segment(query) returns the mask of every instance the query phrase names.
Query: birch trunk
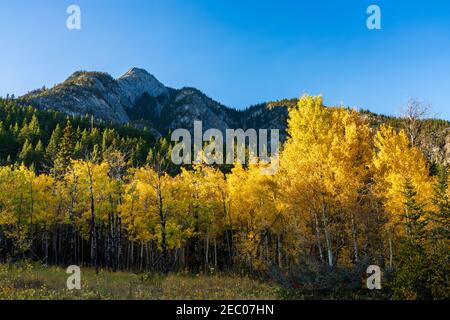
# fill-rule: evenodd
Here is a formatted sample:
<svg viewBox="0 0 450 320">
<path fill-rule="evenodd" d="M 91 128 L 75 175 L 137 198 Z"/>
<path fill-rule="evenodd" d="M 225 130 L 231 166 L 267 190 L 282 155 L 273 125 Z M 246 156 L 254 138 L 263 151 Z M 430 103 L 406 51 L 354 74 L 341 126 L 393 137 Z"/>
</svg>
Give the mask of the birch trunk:
<svg viewBox="0 0 450 320">
<path fill-rule="evenodd" d="M 205 273 L 207 274 L 209 270 L 209 236 L 208 232 L 206 232 L 206 236 L 205 251 Z"/>
<path fill-rule="evenodd" d="M 320 228 L 318 219 L 316 211 L 313 211 L 313 215 L 315 224 L 316 237 L 317 245 L 319 252 L 320 260 L 323 265 L 324 262 L 323 250 L 322 248 L 321 239 Z"/>
<path fill-rule="evenodd" d="M 331 241 L 328 228 L 328 219 L 326 211 L 325 198 L 325 196 L 322 192 L 322 216 L 324 228 L 325 237 L 326 241 L 328 258 L 328 263 L 329 267 L 333 267 L 334 260 L 333 255 Z"/>
<path fill-rule="evenodd" d="M 389 236 L 388 240 L 389 244 L 389 266 L 392 270 L 393 264 L 393 252 L 392 237 L 390 233 Z"/>
<path fill-rule="evenodd" d="M 357 234 L 355 222 L 354 214 L 355 213 L 351 212 L 351 218 L 352 236 L 354 248 L 354 254 L 355 262 L 358 263 L 359 261 L 359 252 L 357 238 Z"/>
</svg>

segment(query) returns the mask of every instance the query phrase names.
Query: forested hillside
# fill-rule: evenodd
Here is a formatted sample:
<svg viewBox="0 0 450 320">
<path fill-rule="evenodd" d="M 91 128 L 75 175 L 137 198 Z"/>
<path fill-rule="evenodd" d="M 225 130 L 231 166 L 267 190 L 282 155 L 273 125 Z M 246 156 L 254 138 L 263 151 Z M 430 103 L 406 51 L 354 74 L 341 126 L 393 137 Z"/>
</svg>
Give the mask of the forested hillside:
<svg viewBox="0 0 450 320">
<path fill-rule="evenodd" d="M 94 154 L 101 160 L 110 150 L 119 150 L 127 156 L 127 160 L 131 165 L 136 166 L 144 164 L 150 147 L 155 141 L 153 135 L 145 128 L 139 130 L 130 125 L 120 125 L 95 119 L 89 116 L 69 116 L 60 112 L 49 110 L 39 110 L 35 108 L 18 106 L 14 100 L 0 100 L 0 164 L 4 165 L 15 164 L 23 164 L 28 167 L 33 167 L 36 172 L 49 172 L 54 165 L 57 158 L 65 153 L 64 147 L 70 146 L 70 157 L 74 159 L 83 159 L 88 155 Z"/>
<path fill-rule="evenodd" d="M 325 108 L 320 97 L 305 96 L 289 107 L 288 136 L 280 155 L 280 171 L 273 176 L 261 175 L 262 163 L 245 166 L 237 164 L 230 170 L 198 164 L 188 168 L 174 168 L 170 161 L 170 144 L 161 139 L 156 144 L 150 132 L 125 125 L 121 126 L 81 117 L 69 117 L 60 113 L 16 106 L 13 101 L 0 101 L 0 261 L 35 260 L 58 265 L 76 264 L 115 270 L 152 270 L 164 272 L 185 270 L 208 273 L 224 270 L 271 278 L 294 290 L 325 291 L 341 290 L 343 294 L 362 287 L 361 273 L 368 264 L 378 264 L 384 271 L 390 297 L 411 299 L 430 298 L 449 298 L 449 242 L 450 202 L 449 169 L 445 162 L 430 161 L 405 131 L 391 121 L 373 126 L 364 113 L 342 108 Z"/>
</svg>

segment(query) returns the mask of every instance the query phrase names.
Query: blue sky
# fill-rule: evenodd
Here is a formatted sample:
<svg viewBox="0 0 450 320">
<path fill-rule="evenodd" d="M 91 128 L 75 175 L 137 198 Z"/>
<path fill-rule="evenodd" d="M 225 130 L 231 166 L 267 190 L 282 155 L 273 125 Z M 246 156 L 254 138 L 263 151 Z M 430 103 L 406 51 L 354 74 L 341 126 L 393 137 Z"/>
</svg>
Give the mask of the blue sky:
<svg viewBox="0 0 450 320">
<path fill-rule="evenodd" d="M 417 98 L 431 104 L 436 115 L 450 120 L 450 1 L 356 0 L 277 1 L 259 0 L 185 0 L 111 1 L 73 0 L 12 1 L 0 0 L 0 95 L 13 92 L 16 96 L 44 85 L 49 87 L 62 81 L 76 70 L 107 71 L 115 78 L 133 66 L 145 68 L 166 85 L 173 87 L 194 86 L 225 105 L 241 108 L 264 101 L 301 96 L 303 93 L 322 94 L 326 104 L 341 104 L 369 109 L 376 112 L 396 115 L 409 98 Z M 366 26 L 366 9 L 371 4 L 380 5 L 382 15 L 382 30 L 368 30 Z M 81 30 L 66 29 L 67 8 L 71 3 L 81 7 Z"/>
</svg>

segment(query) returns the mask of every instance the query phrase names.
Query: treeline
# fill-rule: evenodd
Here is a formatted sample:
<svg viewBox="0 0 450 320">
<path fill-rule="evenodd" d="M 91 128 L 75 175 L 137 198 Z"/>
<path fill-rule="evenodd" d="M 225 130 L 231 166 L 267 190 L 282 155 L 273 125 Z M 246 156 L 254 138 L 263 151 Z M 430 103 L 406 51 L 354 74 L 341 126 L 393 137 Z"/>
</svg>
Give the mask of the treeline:
<svg viewBox="0 0 450 320">
<path fill-rule="evenodd" d="M 134 166 L 121 148 L 91 148 L 82 159 L 76 159 L 77 141 L 70 139 L 73 129 L 64 128 L 53 165 L 48 172 L 40 173 L 19 164 L 3 165 L 0 171 L 0 260 L 7 261 L 27 258 L 60 265 L 78 264 L 110 269 L 209 272 L 224 270 L 269 275 L 280 270 L 284 281 L 294 288 L 313 282 L 321 272 L 336 274 L 339 270 L 377 264 L 386 272 L 393 298 L 449 298 L 449 223 L 450 205 L 449 168 L 441 166 L 432 176 L 429 165 L 420 150 L 412 145 L 405 133 L 384 125 L 374 131 L 357 111 L 338 108 L 325 108 L 320 97 L 305 96 L 289 109 L 288 138 L 282 149 L 279 170 L 275 175 L 263 175 L 261 169 L 267 164 L 237 165 L 226 175 L 218 168 L 200 164 L 172 172 L 170 159 L 171 147 L 164 139 L 148 151 L 143 162 Z"/>
<path fill-rule="evenodd" d="M 130 125 L 120 125 L 94 120 L 89 116 L 80 116 L 70 117 L 60 112 L 48 110 L 39 110 L 32 107 L 18 106 L 14 99 L 0 99 L 0 165 L 16 165 L 23 164 L 34 169 L 38 173 L 49 173 L 55 163 L 60 144 L 68 142 L 73 145 L 73 151 L 70 156 L 74 159 L 84 159 L 87 154 L 91 154 L 95 151 L 96 155 L 101 158 L 111 150 L 119 150 L 126 154 L 131 166 L 139 166 L 144 164 L 150 148 L 155 142 L 155 138 L 147 129 L 139 130 Z M 68 141 L 63 142 L 63 135 Z"/>
</svg>

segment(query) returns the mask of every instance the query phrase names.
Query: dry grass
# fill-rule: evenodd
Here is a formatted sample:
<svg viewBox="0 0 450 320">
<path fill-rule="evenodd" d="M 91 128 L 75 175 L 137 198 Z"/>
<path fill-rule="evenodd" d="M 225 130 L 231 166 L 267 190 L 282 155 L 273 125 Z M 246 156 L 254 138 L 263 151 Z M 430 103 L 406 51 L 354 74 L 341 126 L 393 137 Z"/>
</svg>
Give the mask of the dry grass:
<svg viewBox="0 0 450 320">
<path fill-rule="evenodd" d="M 259 282 L 249 278 L 226 275 L 214 275 L 208 276 L 204 275 L 174 274 L 164 275 L 144 273 L 140 274 L 125 272 L 114 272 L 101 271 L 97 275 L 94 270 L 87 268 L 82 268 L 82 290 L 69 290 L 65 287 L 68 275 L 62 267 L 50 267 L 22 262 L 20 265 L 0 265 L 0 299 L 113 299 L 225 299 L 229 300 L 242 299 L 250 300 L 279 299 L 279 288 L 275 285 Z"/>
</svg>

